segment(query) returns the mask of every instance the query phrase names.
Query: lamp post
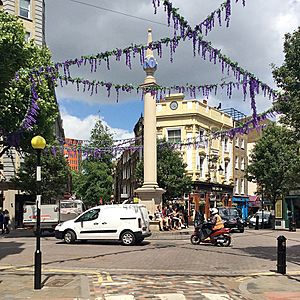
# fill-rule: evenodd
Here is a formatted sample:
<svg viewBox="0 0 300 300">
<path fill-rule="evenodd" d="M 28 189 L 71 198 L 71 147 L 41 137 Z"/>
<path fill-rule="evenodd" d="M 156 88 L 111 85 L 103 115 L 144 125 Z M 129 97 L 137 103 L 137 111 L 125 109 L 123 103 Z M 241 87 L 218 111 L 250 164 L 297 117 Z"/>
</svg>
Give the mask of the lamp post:
<svg viewBox="0 0 300 300">
<path fill-rule="evenodd" d="M 40 237 L 41 233 L 40 229 L 41 211 L 41 151 L 46 147 L 46 142 L 44 138 L 40 136 L 36 136 L 32 138 L 31 143 L 32 147 L 36 150 L 37 154 L 36 173 L 37 196 L 36 199 L 36 249 L 34 257 L 34 289 L 41 289 L 41 262 L 42 256 L 40 246 Z"/>
</svg>

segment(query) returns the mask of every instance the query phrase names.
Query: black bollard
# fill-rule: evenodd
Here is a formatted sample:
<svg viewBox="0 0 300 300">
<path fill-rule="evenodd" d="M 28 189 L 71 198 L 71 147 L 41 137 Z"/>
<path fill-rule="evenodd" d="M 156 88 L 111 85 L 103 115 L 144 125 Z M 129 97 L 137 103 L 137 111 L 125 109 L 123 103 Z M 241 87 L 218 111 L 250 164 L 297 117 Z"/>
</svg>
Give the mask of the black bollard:
<svg viewBox="0 0 300 300">
<path fill-rule="evenodd" d="M 255 226 L 255 230 L 258 230 L 259 228 L 259 215 L 256 215 L 256 221 Z"/>
<path fill-rule="evenodd" d="M 278 243 L 277 244 L 277 273 L 286 274 L 286 238 L 283 236 L 279 236 L 277 239 Z"/>
</svg>

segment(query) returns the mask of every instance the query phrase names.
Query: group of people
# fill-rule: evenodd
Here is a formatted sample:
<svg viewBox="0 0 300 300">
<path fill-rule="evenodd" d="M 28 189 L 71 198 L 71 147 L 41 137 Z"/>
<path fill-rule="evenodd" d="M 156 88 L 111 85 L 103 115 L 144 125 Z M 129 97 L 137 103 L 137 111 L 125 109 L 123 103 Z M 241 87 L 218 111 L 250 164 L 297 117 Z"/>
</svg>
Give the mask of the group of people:
<svg viewBox="0 0 300 300">
<path fill-rule="evenodd" d="M 4 210 L 3 212 L 1 208 L 0 211 L 0 228 L 1 234 L 9 233 L 10 231 L 8 226 L 10 218 L 8 210 Z"/>
<path fill-rule="evenodd" d="M 159 222 L 159 227 L 161 231 L 176 230 L 189 227 L 188 226 L 188 214 L 187 210 L 184 209 L 184 207 L 177 204 L 172 205 L 171 203 L 169 206 L 165 206 L 162 210 L 160 205 L 158 205 L 154 214 L 154 219 Z"/>
</svg>

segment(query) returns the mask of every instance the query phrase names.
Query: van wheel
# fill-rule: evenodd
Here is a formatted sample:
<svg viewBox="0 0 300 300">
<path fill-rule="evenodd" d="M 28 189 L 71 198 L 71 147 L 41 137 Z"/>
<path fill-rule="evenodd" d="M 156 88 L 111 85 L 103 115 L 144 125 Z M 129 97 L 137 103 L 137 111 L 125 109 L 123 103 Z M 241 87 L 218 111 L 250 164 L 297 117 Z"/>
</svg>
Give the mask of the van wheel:
<svg viewBox="0 0 300 300">
<path fill-rule="evenodd" d="M 122 233 L 121 237 L 121 241 L 123 245 L 130 246 L 134 244 L 136 240 L 134 234 L 130 231 L 124 231 L 126 232 Z"/>
<path fill-rule="evenodd" d="M 64 241 L 66 244 L 70 244 L 74 243 L 74 242 L 76 238 L 74 232 L 70 230 L 68 230 L 64 235 Z"/>
</svg>

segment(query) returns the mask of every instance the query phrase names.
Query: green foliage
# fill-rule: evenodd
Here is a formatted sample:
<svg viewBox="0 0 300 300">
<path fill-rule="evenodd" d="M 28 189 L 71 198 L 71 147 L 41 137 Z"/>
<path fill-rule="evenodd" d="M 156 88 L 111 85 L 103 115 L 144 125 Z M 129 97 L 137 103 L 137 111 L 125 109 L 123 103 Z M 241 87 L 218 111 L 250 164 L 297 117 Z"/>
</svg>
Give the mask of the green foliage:
<svg viewBox="0 0 300 300">
<path fill-rule="evenodd" d="M 285 128 L 274 125 L 269 125 L 264 131 L 262 136 L 256 144 L 250 157 L 251 159 L 251 164 L 247 167 L 246 174 L 248 180 L 255 178 L 258 184 L 264 189 L 264 193 L 270 197 L 274 205 L 277 198 L 282 195 L 286 194 L 289 189 L 294 188 L 297 183 L 295 178 L 299 178 L 300 172 L 300 167 L 299 146 L 293 141 L 293 133 Z"/>
<path fill-rule="evenodd" d="M 0 11 L 0 105 L 0 128 L 4 133 L 4 146 L 7 146 L 6 139 L 7 135 L 17 131 L 20 127 L 30 105 L 31 101 L 31 83 L 28 74 L 28 69 L 45 65 L 51 65 L 51 56 L 49 50 L 45 47 L 36 46 L 33 40 L 29 42 L 25 42 L 25 32 L 21 21 L 16 17 L 10 14 Z M 43 78 L 39 83 L 36 88 L 39 98 L 38 103 L 39 109 L 38 121 L 31 132 L 24 132 L 21 143 L 21 148 L 27 152 L 32 152 L 30 141 L 33 136 L 37 134 L 42 135 L 49 144 L 54 140 L 53 131 L 53 126 L 58 113 L 57 104 L 54 95 L 54 89 L 52 85 Z M 15 73 L 19 71 L 19 80 L 15 81 Z"/>
<path fill-rule="evenodd" d="M 82 162 L 81 168 L 82 172 L 78 173 L 73 179 L 73 185 L 77 196 L 83 199 L 86 205 L 91 206 L 98 205 L 101 197 L 104 203 L 109 202 L 112 192 L 113 180 L 112 169 L 113 171 L 112 161 L 113 155 L 109 151 L 101 155 L 101 158 L 96 158 L 92 155 Z M 91 132 L 90 142 L 89 146 L 95 148 L 108 148 L 113 145 L 113 141 L 112 136 L 107 127 L 103 125 L 99 119 L 95 125 Z"/>
<path fill-rule="evenodd" d="M 158 141 L 157 152 L 157 179 L 159 187 L 160 187 L 166 190 L 166 194 L 163 194 L 163 199 L 167 200 L 175 198 L 181 198 L 184 192 L 189 192 L 191 189 L 192 181 L 190 176 L 187 175 L 185 170 L 186 166 L 183 161 L 179 152 L 174 149 L 171 144 L 169 144 L 164 141 Z M 136 178 L 140 184 L 143 182 L 143 162 L 141 161 L 138 165 L 136 171 Z"/>
<path fill-rule="evenodd" d="M 62 197 L 64 192 L 66 189 L 67 179 L 67 175 L 70 170 L 64 157 L 59 151 L 55 156 L 50 154 L 46 155 L 42 155 L 41 160 L 42 184 L 41 186 L 42 202 L 48 201 L 52 198 L 58 198 Z M 36 174 L 36 161 L 37 159 L 35 153 L 31 154 L 27 154 L 24 159 L 24 161 L 21 165 L 16 176 L 13 181 L 19 188 L 27 194 L 32 195 L 37 195 Z"/>
<path fill-rule="evenodd" d="M 282 89 L 282 93 L 280 94 L 279 99 L 275 105 L 276 108 L 284 114 L 281 120 L 283 123 L 289 126 L 294 129 L 294 134 L 295 138 L 299 140 L 300 136 L 300 27 L 292 34 L 286 34 L 285 37 L 284 48 L 285 58 L 284 62 L 282 66 L 273 70 L 273 75 L 276 82 L 278 86 Z"/>
</svg>

